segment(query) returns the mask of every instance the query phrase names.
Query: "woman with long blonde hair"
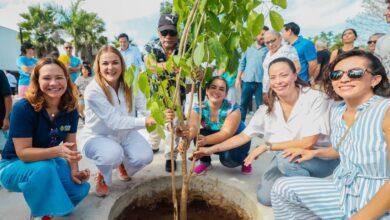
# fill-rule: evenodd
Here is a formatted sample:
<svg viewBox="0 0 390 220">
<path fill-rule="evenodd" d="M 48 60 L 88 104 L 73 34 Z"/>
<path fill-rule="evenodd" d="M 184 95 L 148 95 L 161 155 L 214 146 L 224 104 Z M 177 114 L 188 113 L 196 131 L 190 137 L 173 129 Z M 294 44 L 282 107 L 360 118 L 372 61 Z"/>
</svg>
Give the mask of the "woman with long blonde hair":
<svg viewBox="0 0 390 220">
<path fill-rule="evenodd" d="M 96 194 L 99 196 L 106 196 L 110 192 L 108 187 L 112 181 L 112 170 L 118 168 L 119 178 L 124 181 L 130 180 L 130 176 L 134 174 L 152 161 L 153 155 L 151 147 L 138 131 L 138 129 L 152 125 L 156 122 L 150 117 L 140 116 L 148 114 L 146 110 L 146 101 L 140 92 L 136 97 L 133 93 L 132 88 L 124 82 L 125 63 L 119 51 L 113 47 L 106 45 L 99 50 L 94 63 L 95 77 L 89 84 L 86 89 L 84 94 L 85 108 L 85 137 L 80 140 L 85 156 L 93 161 L 99 170 L 96 180 Z M 134 114 L 137 110 L 138 115 Z"/>
</svg>

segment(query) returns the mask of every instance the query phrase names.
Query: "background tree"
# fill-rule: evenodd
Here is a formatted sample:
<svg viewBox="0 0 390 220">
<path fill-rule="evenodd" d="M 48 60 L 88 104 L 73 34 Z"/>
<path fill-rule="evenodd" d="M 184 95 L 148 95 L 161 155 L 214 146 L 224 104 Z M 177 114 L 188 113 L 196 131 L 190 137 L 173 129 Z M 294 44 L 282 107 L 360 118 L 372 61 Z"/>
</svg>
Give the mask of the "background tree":
<svg viewBox="0 0 390 220">
<path fill-rule="evenodd" d="M 375 33 L 390 33 L 390 28 L 389 30 L 388 25 L 385 20 L 383 14 L 386 7 L 385 0 L 363 0 L 362 5 L 363 11 L 356 16 L 352 19 L 347 20 L 350 26 L 356 29 L 359 35 L 358 39 L 361 44 L 365 44 L 369 36 Z"/>
<path fill-rule="evenodd" d="M 68 35 L 71 36 L 75 49 L 75 53 L 80 55 L 82 59 L 85 59 L 91 62 L 97 50 L 103 45 L 107 43 L 107 38 L 101 35 L 105 30 L 105 24 L 103 20 L 96 15 L 98 14 L 88 12 L 81 8 L 81 3 L 85 0 L 77 0 L 72 2 L 70 8 L 66 8 L 58 7 L 57 10 L 60 16 L 59 19 L 59 24 L 62 29 L 65 30 Z"/>
<path fill-rule="evenodd" d="M 327 43 L 328 45 L 329 50 L 332 51 L 341 48 L 343 45 L 341 35 L 342 37 L 342 33 L 335 34 L 334 32 L 330 31 L 328 32 L 319 32 L 321 33 L 313 38 L 309 38 L 315 43 L 318 40 L 320 40 Z"/>
<path fill-rule="evenodd" d="M 51 5 L 42 6 L 40 4 L 36 5 L 28 6 L 27 12 L 21 13 L 20 16 L 24 19 L 18 25 L 22 33 L 23 41 L 29 41 L 35 46 L 37 58 L 43 57 L 47 55 L 51 52 L 57 50 L 56 44 L 57 45 L 64 43 L 64 41 L 61 37 L 59 25 L 56 24 L 56 12 L 55 8 Z"/>
<path fill-rule="evenodd" d="M 171 14 L 173 10 L 173 7 L 172 3 L 166 0 L 165 0 L 161 2 L 160 5 L 160 12 L 161 16 L 163 14 Z"/>
</svg>

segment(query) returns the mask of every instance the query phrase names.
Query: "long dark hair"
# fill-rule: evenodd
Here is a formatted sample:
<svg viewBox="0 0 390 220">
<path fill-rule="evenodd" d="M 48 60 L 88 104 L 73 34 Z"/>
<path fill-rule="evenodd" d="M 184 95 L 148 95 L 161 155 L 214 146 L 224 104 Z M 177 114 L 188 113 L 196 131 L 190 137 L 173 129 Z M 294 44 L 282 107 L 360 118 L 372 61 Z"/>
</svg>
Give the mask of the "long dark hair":
<svg viewBox="0 0 390 220">
<path fill-rule="evenodd" d="M 297 74 L 296 68 L 293 62 L 289 59 L 285 57 L 281 57 L 276 59 L 271 62 L 270 63 L 268 69 L 268 73 L 271 66 L 277 63 L 286 63 L 289 67 L 293 74 Z M 269 89 L 268 96 L 268 103 L 266 103 L 267 107 L 267 112 L 268 114 L 272 112 L 274 107 L 274 103 L 277 98 L 278 98 L 276 93 L 271 89 Z M 309 84 L 304 81 L 298 77 L 297 78 L 295 82 L 295 85 L 297 88 L 302 87 L 309 87 Z"/>
<path fill-rule="evenodd" d="M 210 88 L 212 84 L 215 80 L 220 80 L 224 82 L 226 89 L 226 95 L 228 92 L 228 88 L 229 90 L 227 82 L 223 77 L 219 76 L 213 76 L 215 77 L 211 77 L 213 78 L 207 82 L 205 87 L 206 89 L 210 89 Z"/>
<path fill-rule="evenodd" d="M 390 97 L 390 89 L 389 80 L 387 76 L 386 71 L 380 60 L 374 55 L 372 53 L 361 50 L 353 50 L 343 53 L 336 57 L 336 58 L 328 67 L 325 72 L 324 77 L 325 77 L 324 81 L 325 89 L 326 94 L 331 98 L 335 100 L 344 100 L 338 95 L 337 95 L 332 86 L 332 82 L 329 78 L 330 73 L 334 70 L 335 66 L 341 61 L 350 57 L 354 57 L 355 56 L 364 58 L 369 62 L 368 67 L 371 71 L 372 75 L 378 75 L 382 76 L 380 83 L 373 88 L 374 94 L 384 97 Z"/>
</svg>

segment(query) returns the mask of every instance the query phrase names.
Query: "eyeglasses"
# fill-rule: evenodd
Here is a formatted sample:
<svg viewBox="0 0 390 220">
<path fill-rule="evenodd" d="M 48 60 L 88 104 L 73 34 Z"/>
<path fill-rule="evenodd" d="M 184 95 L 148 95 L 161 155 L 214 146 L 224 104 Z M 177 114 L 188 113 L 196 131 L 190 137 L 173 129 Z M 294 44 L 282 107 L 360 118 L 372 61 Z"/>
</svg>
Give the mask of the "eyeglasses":
<svg viewBox="0 0 390 220">
<path fill-rule="evenodd" d="M 276 42 L 277 38 L 276 38 L 274 39 L 273 39 L 269 41 L 263 42 L 267 45 L 268 45 L 272 44 Z"/>
<path fill-rule="evenodd" d="M 341 79 L 345 72 L 346 74 L 347 72 L 347 76 L 351 79 L 359 79 L 363 76 L 365 72 L 367 72 L 373 74 L 366 69 L 356 68 L 345 71 L 341 70 L 337 70 L 333 71 L 329 74 L 329 79 L 333 81 L 335 81 Z"/>
<path fill-rule="evenodd" d="M 176 32 L 178 31 L 173 30 L 164 30 L 160 32 L 163 37 L 164 35 L 164 37 L 168 35 L 174 37 L 175 35 L 176 37 L 178 33 Z"/>
<path fill-rule="evenodd" d="M 370 44 L 376 44 L 377 41 L 373 40 L 371 40 L 367 42 L 368 46 Z"/>
<path fill-rule="evenodd" d="M 66 49 L 72 49 L 74 47 L 71 46 L 67 46 L 69 47 L 63 47 Z"/>
</svg>

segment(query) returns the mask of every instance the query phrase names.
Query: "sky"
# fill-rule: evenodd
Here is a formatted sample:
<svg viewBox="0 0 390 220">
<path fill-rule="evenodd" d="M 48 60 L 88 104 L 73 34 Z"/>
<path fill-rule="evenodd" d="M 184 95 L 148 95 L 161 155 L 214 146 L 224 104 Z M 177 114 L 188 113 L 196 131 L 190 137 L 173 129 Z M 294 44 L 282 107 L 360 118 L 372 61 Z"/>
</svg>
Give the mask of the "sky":
<svg viewBox="0 0 390 220">
<path fill-rule="evenodd" d="M 143 47 L 143 45 L 156 35 L 160 4 L 161 0 L 85 0 L 81 6 L 84 10 L 97 13 L 106 23 L 106 31 L 105 35 L 111 40 L 120 33 L 127 33 L 135 42 L 139 47 Z M 293 21 L 300 25 L 302 35 L 309 37 L 313 37 L 322 31 L 329 31 L 340 32 L 347 27 L 351 26 L 346 19 L 352 19 L 357 17 L 362 10 L 362 0 L 330 0 L 326 1 L 320 0 L 288 0 L 288 6 L 286 10 L 279 10 L 286 22 Z M 18 30 L 17 23 L 21 21 L 19 14 L 26 11 L 28 6 L 35 4 L 55 3 L 65 7 L 69 7 L 71 0 L 0 0 L 0 25 L 11 29 Z M 368 33 L 364 33 L 358 40 L 362 43 L 367 41 Z"/>
</svg>

